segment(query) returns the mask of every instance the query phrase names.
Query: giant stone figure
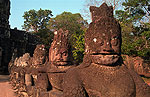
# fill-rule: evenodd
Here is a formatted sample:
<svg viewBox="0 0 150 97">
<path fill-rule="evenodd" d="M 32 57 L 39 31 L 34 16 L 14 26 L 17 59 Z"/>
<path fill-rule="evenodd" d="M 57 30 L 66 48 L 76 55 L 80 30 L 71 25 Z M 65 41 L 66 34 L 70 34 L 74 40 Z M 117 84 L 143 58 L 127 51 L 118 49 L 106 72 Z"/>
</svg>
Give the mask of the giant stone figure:
<svg viewBox="0 0 150 97">
<path fill-rule="evenodd" d="M 85 55 L 83 61 L 83 63 L 76 67 L 69 70 L 65 75 L 63 83 L 63 93 L 64 97 L 150 97 L 150 88 L 134 71 L 127 69 L 126 65 L 123 62 L 121 56 L 121 29 L 119 23 L 114 19 L 113 15 L 113 11 L 112 7 L 108 7 L 105 3 L 98 7 L 90 6 L 90 10 L 92 14 L 92 22 L 91 22 L 87 31 L 85 34 Z"/>
<path fill-rule="evenodd" d="M 72 66 L 71 60 L 72 56 L 71 58 L 71 53 L 69 49 L 68 36 L 68 31 L 63 31 L 62 29 L 58 29 L 60 30 L 54 32 L 54 37 L 53 41 L 49 50 L 49 67 L 47 69 L 48 77 L 50 82 L 52 86 L 52 89 L 50 93 L 50 96 L 54 97 L 58 96 L 56 97 L 61 97 L 62 95 L 62 91 L 63 91 L 62 89 L 63 77 L 67 71 L 68 70 L 73 67 L 75 66 L 73 64 Z"/>
</svg>

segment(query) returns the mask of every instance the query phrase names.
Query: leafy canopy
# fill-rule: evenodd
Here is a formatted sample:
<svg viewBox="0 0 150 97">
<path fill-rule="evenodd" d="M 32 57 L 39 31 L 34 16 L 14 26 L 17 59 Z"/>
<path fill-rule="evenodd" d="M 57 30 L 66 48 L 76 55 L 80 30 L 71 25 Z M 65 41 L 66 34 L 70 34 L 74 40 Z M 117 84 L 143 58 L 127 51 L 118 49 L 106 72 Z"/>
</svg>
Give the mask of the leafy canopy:
<svg viewBox="0 0 150 97">
<path fill-rule="evenodd" d="M 37 11 L 33 9 L 34 10 L 31 10 L 24 12 L 23 18 L 25 19 L 24 24 L 22 27 L 27 31 L 31 31 L 33 33 L 39 32 L 37 31 L 41 29 L 46 29 L 48 24 L 49 19 L 53 16 L 52 13 L 52 11 L 50 10 L 45 9 L 47 10 L 43 10 L 40 8 L 41 9 Z"/>
<path fill-rule="evenodd" d="M 116 17 L 120 23 L 122 28 L 122 53 L 125 54 L 135 56 L 139 56 L 145 58 L 146 60 L 150 60 L 150 23 L 149 10 L 149 6 L 150 0 L 127 0 L 121 4 L 125 7 L 124 8 L 123 10 L 117 10 L 116 13 Z"/>
</svg>

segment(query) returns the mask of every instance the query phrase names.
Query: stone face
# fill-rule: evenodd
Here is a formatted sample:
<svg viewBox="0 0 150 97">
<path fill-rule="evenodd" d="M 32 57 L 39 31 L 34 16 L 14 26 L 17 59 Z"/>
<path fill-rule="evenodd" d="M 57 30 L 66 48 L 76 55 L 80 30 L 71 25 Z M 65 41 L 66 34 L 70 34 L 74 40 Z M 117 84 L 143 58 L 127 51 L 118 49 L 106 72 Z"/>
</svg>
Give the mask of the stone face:
<svg viewBox="0 0 150 97">
<path fill-rule="evenodd" d="M 25 53 L 22 57 L 16 58 L 14 62 L 14 65 L 22 67 L 26 67 L 27 66 L 31 64 L 29 64 L 30 60 L 30 54 L 29 53 Z"/>
<path fill-rule="evenodd" d="M 45 60 L 46 56 L 46 50 L 44 45 L 37 45 L 35 51 L 34 49 L 34 53 L 32 59 L 32 65 L 40 65 L 44 64 L 46 59 Z"/>
<path fill-rule="evenodd" d="M 121 31 L 119 23 L 114 19 L 112 13 L 113 15 L 112 7 L 108 7 L 104 2 L 99 8 L 95 7 L 90 7 L 90 10 L 92 14 L 92 18 L 93 20 L 89 26 L 88 30 L 85 34 L 85 55 L 83 61 L 84 62 L 77 67 L 69 70 L 65 75 L 63 83 L 63 96 L 66 97 L 149 97 L 150 93 L 150 87 L 146 84 L 144 82 L 134 71 L 127 68 L 123 63 L 123 61 L 121 55 Z"/>
<path fill-rule="evenodd" d="M 54 37 L 53 41 L 49 50 L 49 61 L 54 64 L 57 65 L 63 65 L 67 64 L 68 58 L 68 31 L 64 31 L 61 29 L 59 30 L 54 32 Z"/>
<path fill-rule="evenodd" d="M 146 77 L 150 77 L 150 64 L 144 62 L 144 61 L 145 60 L 140 57 L 134 57 L 126 55 L 124 55 L 123 54 L 124 62 L 127 66 L 128 68 L 133 70 L 139 74 L 140 75 L 142 75 Z"/>
</svg>

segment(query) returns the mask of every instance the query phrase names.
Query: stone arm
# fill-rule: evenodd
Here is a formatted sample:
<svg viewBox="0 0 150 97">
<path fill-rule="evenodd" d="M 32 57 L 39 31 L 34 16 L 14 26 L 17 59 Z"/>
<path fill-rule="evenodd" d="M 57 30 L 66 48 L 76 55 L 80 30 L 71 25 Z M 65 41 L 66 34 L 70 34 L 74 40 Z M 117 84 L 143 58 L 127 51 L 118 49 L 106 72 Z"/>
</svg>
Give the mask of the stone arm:
<svg viewBox="0 0 150 97">
<path fill-rule="evenodd" d="M 26 69 L 26 73 L 29 74 L 35 74 L 42 73 L 46 73 L 46 66 L 41 67 L 43 66 L 39 67 L 36 67 L 38 68 L 32 67 L 27 67 Z"/>
<path fill-rule="evenodd" d="M 150 97 L 150 86 L 147 85 L 137 73 L 132 70 L 129 70 L 130 73 L 133 78 L 134 81 L 136 86 L 136 97 Z"/>
<path fill-rule="evenodd" d="M 65 74 L 63 84 L 63 97 L 87 97 L 86 94 L 86 92 L 82 85 L 81 80 L 80 78 L 79 80 L 79 77 L 76 71 L 75 73 L 75 70 L 71 70 L 73 69 L 70 70 Z"/>
</svg>

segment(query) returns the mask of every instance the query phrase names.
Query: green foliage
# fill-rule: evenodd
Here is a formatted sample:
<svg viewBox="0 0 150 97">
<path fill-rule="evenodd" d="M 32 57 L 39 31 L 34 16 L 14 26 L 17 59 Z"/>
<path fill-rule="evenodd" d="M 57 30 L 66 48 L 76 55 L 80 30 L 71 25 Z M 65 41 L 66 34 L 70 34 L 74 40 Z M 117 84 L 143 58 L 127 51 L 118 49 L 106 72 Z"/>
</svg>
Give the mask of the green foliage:
<svg viewBox="0 0 150 97">
<path fill-rule="evenodd" d="M 37 11 L 33 9 L 34 10 L 30 10 L 23 13 L 25 14 L 23 16 L 25 20 L 24 23 L 23 27 L 22 25 L 23 29 L 25 29 L 27 31 L 32 31 L 30 32 L 34 33 L 38 32 L 39 29 L 46 29 L 48 24 L 48 22 L 52 15 L 52 11 L 50 10 L 43 10 L 40 8 L 41 9 Z"/>
<path fill-rule="evenodd" d="M 49 27 L 48 25 L 49 29 L 57 30 L 61 28 L 64 30 L 69 30 L 69 34 L 71 35 L 75 32 L 77 32 L 81 30 L 86 28 L 87 26 L 87 21 L 85 21 L 79 13 L 73 14 L 70 12 L 63 12 L 62 14 L 58 15 L 54 18 L 51 18 L 49 22 Z"/>
<path fill-rule="evenodd" d="M 47 28 L 48 22 L 52 16 L 52 11 L 50 10 L 43 10 L 40 8 L 41 9 L 37 11 L 33 9 L 34 10 L 30 10 L 23 13 L 25 14 L 23 16 L 25 20 L 24 22 L 23 29 L 25 29 L 25 30 L 35 34 L 40 38 L 42 42 L 46 47 L 48 49 L 52 41 L 53 37 L 53 33 Z"/>
<path fill-rule="evenodd" d="M 50 19 L 48 28 L 51 30 L 57 30 L 61 28 L 64 30 L 68 30 L 69 32 L 69 42 L 71 46 L 71 48 L 73 55 L 74 60 L 76 64 L 78 64 L 82 62 L 83 55 L 84 49 L 84 42 L 83 40 L 85 31 L 86 31 L 88 25 L 87 21 L 85 21 L 79 13 L 73 14 L 70 12 L 63 12 L 62 14 L 58 15 L 54 18 L 52 18 Z"/>
<path fill-rule="evenodd" d="M 125 10 L 117 10 L 116 13 L 116 17 L 120 23 L 122 28 L 122 53 L 125 54 L 135 56 L 139 56 L 144 58 L 148 60 L 150 60 L 150 26 L 150 20 L 149 16 L 148 5 L 150 2 L 150 0 L 125 0 L 127 1 L 123 3 L 124 9 Z"/>
<path fill-rule="evenodd" d="M 77 64 L 81 63 L 83 61 L 84 49 L 84 42 L 85 44 L 84 39 L 84 31 L 79 34 L 75 33 L 73 35 L 73 41 L 75 41 L 75 43 L 73 45 L 74 50 L 72 51 L 74 59 L 75 59 Z"/>
<path fill-rule="evenodd" d="M 41 38 L 42 43 L 44 43 L 44 46 L 45 44 L 47 51 L 49 49 L 51 44 L 53 40 L 52 40 L 54 36 L 53 32 L 47 29 L 41 29 L 36 33 L 34 34 L 38 36 L 39 36 L 40 40 Z"/>
</svg>

